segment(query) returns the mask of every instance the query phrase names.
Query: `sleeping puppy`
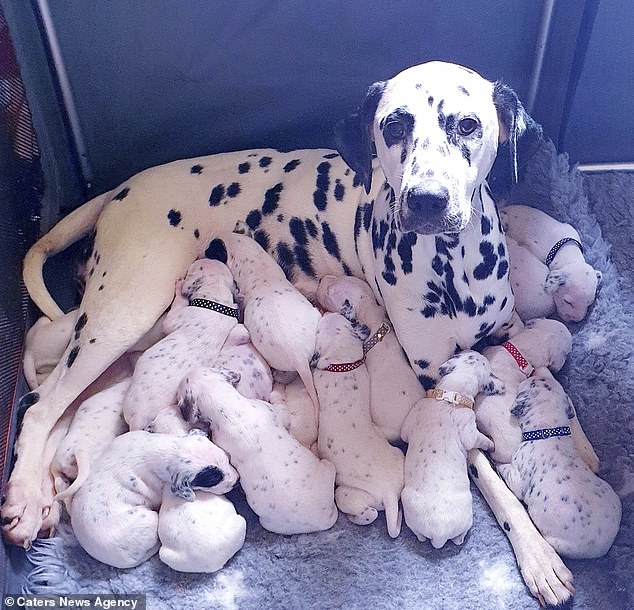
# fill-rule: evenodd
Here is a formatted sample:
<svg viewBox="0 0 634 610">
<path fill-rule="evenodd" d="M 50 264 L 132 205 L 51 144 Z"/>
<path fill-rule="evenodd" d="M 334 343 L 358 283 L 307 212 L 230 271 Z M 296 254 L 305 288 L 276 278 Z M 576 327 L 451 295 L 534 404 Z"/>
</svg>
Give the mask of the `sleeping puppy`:
<svg viewBox="0 0 634 610">
<path fill-rule="evenodd" d="M 602 276 L 601 272 L 595 269 L 585 261 L 578 232 L 570 225 L 558 221 L 539 209 L 522 205 L 508 205 L 500 209 L 500 216 L 504 232 L 521 246 L 526 248 L 549 268 L 544 287 L 546 292 L 552 295 L 557 311 L 562 320 L 578 322 L 585 318 L 589 306 L 594 302 L 598 285 Z"/>
<path fill-rule="evenodd" d="M 196 261 L 190 266 L 185 281 L 177 283 L 175 300 L 163 323 L 167 336 L 143 353 L 136 364 L 130 388 L 124 399 L 123 410 L 124 417 L 131 430 L 146 429 L 153 432 L 187 434 L 189 428 L 182 419 L 177 408 L 176 390 L 181 379 L 192 367 L 203 365 L 213 365 L 226 339 L 237 324 L 237 310 L 233 296 L 233 277 L 225 265 L 217 261 L 202 259 Z"/>
<path fill-rule="evenodd" d="M 353 326 L 354 312 L 349 303 L 344 309 L 349 319 L 338 313 L 326 313 L 319 323 L 317 331 L 314 378 L 320 404 L 318 439 L 318 454 L 332 462 L 337 470 L 335 499 L 338 507 L 354 524 L 367 525 L 376 519 L 380 510 L 385 510 L 388 534 L 396 538 L 400 532 L 402 515 L 399 506 L 399 499 L 404 480 L 403 469 L 404 457 L 401 451 L 390 444 L 370 418 L 370 381 L 367 367 L 364 362 L 363 343 L 370 333 L 367 327 L 355 321 Z"/>
<path fill-rule="evenodd" d="M 237 382 L 237 376 L 233 372 L 201 367 L 192 371 L 184 378 L 179 388 L 180 406 L 184 418 L 191 424 L 199 423 L 210 427 L 214 442 L 230 455 L 231 462 L 239 472 L 242 487 L 249 505 L 258 516 L 261 524 L 267 530 L 282 534 L 306 533 L 329 529 L 338 518 L 334 498 L 335 467 L 328 461 L 318 458 L 289 434 L 286 428 L 288 421 L 285 409 L 274 409 L 268 402 L 246 399 L 231 385 Z"/>
<path fill-rule="evenodd" d="M 75 495 L 71 507 L 71 525 L 77 539 L 86 552 L 103 563 L 121 568 L 134 567 L 155 554 L 159 549 L 158 528 L 158 511 L 166 485 L 176 495 L 190 501 L 195 500 L 194 488 L 217 494 L 227 493 L 235 484 L 238 477 L 236 470 L 230 465 L 226 454 L 197 430 L 184 437 L 139 431 L 132 431 L 115 438 L 94 464 L 85 482 Z"/>
<path fill-rule="evenodd" d="M 517 418 L 522 432 L 522 441 L 514 454 L 510 464 L 498 465 L 498 470 L 514 494 L 524 502 L 533 521 L 544 537 L 560 555 L 576 559 L 587 559 L 600 557 L 607 553 L 617 534 L 621 517 L 621 501 L 609 484 L 594 474 L 582 458 L 571 436 L 569 422 L 573 414 L 572 406 L 564 390 L 546 368 L 539 368 L 534 376 L 521 383 L 512 411 L 513 416 Z"/>
<path fill-rule="evenodd" d="M 477 430 L 473 408 L 475 396 L 481 392 L 492 394 L 503 391 L 503 384 L 491 372 L 486 358 L 475 351 L 464 351 L 450 358 L 440 369 L 441 377 L 435 389 L 428 390 L 426 396 L 415 405 L 403 423 L 402 438 L 408 445 L 405 461 L 405 484 L 401 497 L 406 525 L 416 534 L 420 541 L 430 540 L 434 548 L 441 548 L 449 539 L 458 545 L 462 543 L 473 522 L 470 484 L 467 469 L 467 453 L 473 449 L 491 450 L 494 444 Z"/>
<path fill-rule="evenodd" d="M 173 569 L 182 572 L 199 572 L 210 573 L 221 569 L 243 546 L 246 533 L 246 519 L 237 513 L 232 503 L 225 496 L 195 491 L 195 500 L 191 501 L 175 496 L 166 485 L 163 494 L 163 498 L 158 515 L 158 534 L 161 545 L 159 552 L 159 559 Z"/>
</svg>

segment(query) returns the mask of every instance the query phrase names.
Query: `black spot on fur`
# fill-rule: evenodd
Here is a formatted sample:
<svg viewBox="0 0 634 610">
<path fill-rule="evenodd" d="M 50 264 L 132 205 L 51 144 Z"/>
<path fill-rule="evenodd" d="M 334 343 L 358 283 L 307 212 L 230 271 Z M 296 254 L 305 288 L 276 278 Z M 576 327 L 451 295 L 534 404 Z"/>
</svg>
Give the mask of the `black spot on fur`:
<svg viewBox="0 0 634 610">
<path fill-rule="evenodd" d="M 272 158 L 268 156 L 263 156 L 259 161 L 258 163 L 261 168 L 265 168 L 269 166 L 272 162 Z"/>
<path fill-rule="evenodd" d="M 301 219 L 297 217 L 293 217 L 289 222 L 289 230 L 296 243 L 303 246 L 307 245 L 308 240 L 305 223 Z"/>
<path fill-rule="evenodd" d="M 318 234 L 318 229 L 315 223 L 310 219 L 306 219 L 305 222 L 306 229 L 311 238 L 316 238 Z"/>
<path fill-rule="evenodd" d="M 413 361 L 415 365 L 422 369 L 424 369 L 428 368 L 430 364 L 427 360 L 423 359 L 417 359 Z"/>
<path fill-rule="evenodd" d="M 249 172 L 251 166 L 249 162 L 244 162 L 238 165 L 238 171 L 240 174 L 244 174 Z"/>
<path fill-rule="evenodd" d="M 26 409 L 35 404 L 40 400 L 40 393 L 33 391 L 31 391 L 21 397 L 18 403 L 18 409 L 23 410 L 21 409 Z"/>
<path fill-rule="evenodd" d="M 113 199 L 113 201 L 117 200 L 120 201 L 124 199 L 128 195 L 130 190 L 129 187 L 124 187 Z"/>
<path fill-rule="evenodd" d="M 198 239 L 199 239 L 200 235 L 200 233 L 198 229 L 195 229 L 193 233 L 195 238 Z"/>
<path fill-rule="evenodd" d="M 335 158 L 339 156 L 339 154 L 335 152 L 331 153 L 325 154 L 324 153 L 323 158 L 327 159 L 331 159 Z"/>
<path fill-rule="evenodd" d="M 417 234 L 414 232 L 410 232 L 402 235 L 397 247 L 397 251 L 401 261 L 401 266 L 403 273 L 407 275 L 412 272 L 412 249 L 417 241 Z"/>
<path fill-rule="evenodd" d="M 273 213 L 277 208 L 279 204 L 280 195 L 284 187 L 283 183 L 279 183 L 274 186 L 268 189 L 265 194 L 265 199 L 262 208 L 262 214 L 267 215 Z"/>
<path fill-rule="evenodd" d="M 330 228 L 327 222 L 322 222 L 322 239 L 327 252 L 337 259 L 337 260 L 341 260 L 341 257 L 338 243 L 335 235 Z"/>
<path fill-rule="evenodd" d="M 419 382 L 425 391 L 433 388 L 435 384 L 435 379 L 427 375 L 421 374 L 418 377 Z"/>
<path fill-rule="evenodd" d="M 224 185 L 220 184 L 212 189 L 209 200 L 209 206 L 216 206 L 220 204 L 223 198 L 225 193 L 225 189 Z"/>
<path fill-rule="evenodd" d="M 283 270 L 286 276 L 289 280 L 292 279 L 292 273 L 295 260 L 293 252 L 287 244 L 283 242 L 279 242 L 276 247 L 276 256 L 278 263 Z"/>
<path fill-rule="evenodd" d="M 336 180 L 336 182 L 334 190 L 334 194 L 335 198 L 337 201 L 341 201 L 344 199 L 345 193 L 345 188 L 343 184 L 338 180 Z"/>
<path fill-rule="evenodd" d="M 217 466 L 207 466 L 197 473 L 190 483 L 191 487 L 200 487 L 207 488 L 217 486 L 224 478 L 224 474 Z"/>
<path fill-rule="evenodd" d="M 505 260 L 501 260 L 498 266 L 497 275 L 497 279 L 502 279 L 507 272 L 509 267 L 508 262 Z"/>
<path fill-rule="evenodd" d="M 182 220 L 182 216 L 180 212 L 176 210 L 172 209 L 168 212 L 167 217 L 171 226 L 178 226 Z"/>
<path fill-rule="evenodd" d="M 227 264 L 227 250 L 223 240 L 216 238 L 211 241 L 205 251 L 205 257 L 214 260 L 218 260 L 223 263 Z"/>
<path fill-rule="evenodd" d="M 270 244 L 270 240 L 269 236 L 267 232 L 263 230 L 254 231 L 253 238 L 263 249 L 268 251 Z"/>
<path fill-rule="evenodd" d="M 88 318 L 86 313 L 84 311 L 79 317 L 75 325 L 74 330 L 75 332 L 79 332 L 83 329 L 87 322 Z"/>
<path fill-rule="evenodd" d="M 231 198 L 232 198 L 236 197 L 241 191 L 240 183 L 234 182 L 228 186 L 226 192 L 227 196 Z"/>
<path fill-rule="evenodd" d="M 433 105 L 434 101 L 434 100 L 433 96 L 430 95 L 427 100 L 430 107 Z"/>
<path fill-rule="evenodd" d="M 201 174 L 203 169 L 203 166 L 199 164 L 195 164 L 197 165 L 192 166 L 190 170 L 191 173 L 194 174 Z"/>
<path fill-rule="evenodd" d="M 498 258 L 494 250 L 494 247 L 492 243 L 488 241 L 482 241 L 479 246 L 479 250 L 483 260 L 475 268 L 473 274 L 475 279 L 479 280 L 483 280 L 489 277 L 492 273 L 495 267 Z"/>
<path fill-rule="evenodd" d="M 67 368 L 70 368 L 74 362 L 79 352 L 80 348 L 79 346 L 76 346 L 71 349 L 67 358 L 66 364 Z"/>
<path fill-rule="evenodd" d="M 490 233 L 491 229 L 491 224 L 490 219 L 486 216 L 483 215 L 481 218 L 481 231 L 483 235 L 487 235 Z"/>
<path fill-rule="evenodd" d="M 96 339 L 95 338 L 91 338 L 89 341 L 90 344 L 94 344 L 96 341 Z"/>
<path fill-rule="evenodd" d="M 246 223 L 253 232 L 260 224 L 262 220 L 262 213 L 259 209 L 255 209 L 248 214 L 246 218 Z"/>
<path fill-rule="evenodd" d="M 299 159 L 295 159 L 290 161 L 283 167 L 284 172 L 287 173 L 292 171 L 298 167 L 300 165 L 301 161 Z"/>
<path fill-rule="evenodd" d="M 327 205 L 327 192 L 329 188 L 330 182 L 329 174 L 331 165 L 328 161 L 323 161 L 317 168 L 316 189 L 313 194 L 313 200 L 316 208 L 321 211 L 325 210 Z"/>
<path fill-rule="evenodd" d="M 306 248 L 299 245 L 296 245 L 294 249 L 295 260 L 297 264 L 304 273 L 311 277 L 315 277 L 315 272 L 312 264 L 312 260 L 308 251 Z"/>
</svg>

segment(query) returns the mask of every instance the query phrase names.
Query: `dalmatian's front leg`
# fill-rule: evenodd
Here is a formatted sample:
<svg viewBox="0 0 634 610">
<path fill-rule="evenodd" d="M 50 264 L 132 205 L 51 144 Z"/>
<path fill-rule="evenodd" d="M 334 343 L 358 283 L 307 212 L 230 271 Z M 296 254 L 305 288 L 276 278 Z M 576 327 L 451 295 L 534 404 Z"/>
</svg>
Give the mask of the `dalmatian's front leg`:
<svg viewBox="0 0 634 610">
<path fill-rule="evenodd" d="M 490 507 L 512 546 L 523 578 L 532 595 L 536 597 L 542 605 L 557 606 L 566 602 L 574 595 L 573 575 L 550 544 L 544 539 L 536 528 L 522 504 L 494 471 L 486 456 L 480 450 L 473 450 L 468 453 L 469 468 L 474 481 Z"/>
</svg>

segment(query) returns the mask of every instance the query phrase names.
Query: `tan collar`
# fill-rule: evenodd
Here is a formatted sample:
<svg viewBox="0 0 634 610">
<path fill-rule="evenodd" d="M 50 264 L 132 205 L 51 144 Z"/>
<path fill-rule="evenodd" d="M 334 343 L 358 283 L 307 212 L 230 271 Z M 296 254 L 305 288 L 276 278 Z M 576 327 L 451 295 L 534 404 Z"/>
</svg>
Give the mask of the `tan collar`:
<svg viewBox="0 0 634 610">
<path fill-rule="evenodd" d="M 436 389 L 427 390 L 426 398 L 435 398 L 436 400 L 449 402 L 455 406 L 474 409 L 474 402 L 473 398 L 463 395 L 451 390 Z"/>
</svg>

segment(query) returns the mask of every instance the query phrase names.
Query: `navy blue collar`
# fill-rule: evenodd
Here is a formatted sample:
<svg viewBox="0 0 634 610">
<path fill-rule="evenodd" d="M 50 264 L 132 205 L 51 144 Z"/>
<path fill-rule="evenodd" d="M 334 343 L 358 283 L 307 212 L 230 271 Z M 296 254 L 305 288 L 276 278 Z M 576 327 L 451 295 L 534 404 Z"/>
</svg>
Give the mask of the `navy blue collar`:
<svg viewBox="0 0 634 610">
<path fill-rule="evenodd" d="M 562 437 L 571 435 L 571 430 L 569 426 L 564 426 L 560 427 L 557 427 L 530 431 L 522 433 L 522 440 L 523 442 L 547 439 L 553 437 Z"/>
</svg>

